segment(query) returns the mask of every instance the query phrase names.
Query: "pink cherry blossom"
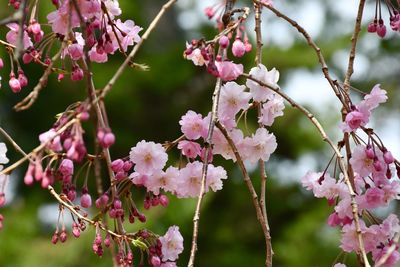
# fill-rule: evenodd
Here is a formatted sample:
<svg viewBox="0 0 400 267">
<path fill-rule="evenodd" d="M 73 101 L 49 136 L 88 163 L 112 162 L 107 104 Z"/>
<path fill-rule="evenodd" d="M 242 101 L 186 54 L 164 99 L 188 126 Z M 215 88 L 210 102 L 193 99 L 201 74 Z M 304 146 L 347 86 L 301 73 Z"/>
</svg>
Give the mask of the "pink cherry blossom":
<svg viewBox="0 0 400 267">
<path fill-rule="evenodd" d="M 98 43 L 97 45 L 92 47 L 90 51 L 88 52 L 89 56 L 89 57 L 92 62 L 103 63 L 108 61 L 108 56 L 107 54 L 103 49 L 102 53 L 99 53 L 97 47 L 98 47 Z"/>
<path fill-rule="evenodd" d="M 215 64 L 217 68 L 219 76 L 223 81 L 231 81 L 236 79 L 241 75 L 243 74 L 243 65 L 241 64 L 236 64 L 230 61 L 216 61 Z"/>
<path fill-rule="evenodd" d="M 221 90 L 219 108 L 219 115 L 223 117 L 226 116 L 230 118 L 234 118 L 237 113 L 241 110 L 247 110 L 249 105 L 248 103 L 251 97 L 250 93 L 243 91 L 247 88 L 243 85 L 239 85 L 235 82 L 228 82 L 222 86 Z"/>
<path fill-rule="evenodd" d="M 148 178 L 146 184 L 147 189 L 157 195 L 159 194 L 159 190 L 162 189 L 169 192 L 174 193 L 177 187 L 180 174 L 180 170 L 172 166 L 169 166 L 166 171 L 158 171 L 154 173 L 150 176 Z"/>
<path fill-rule="evenodd" d="M 363 101 L 362 101 L 365 106 L 370 110 L 377 108 L 380 105 L 378 104 L 384 103 L 386 102 L 388 98 L 386 94 L 388 93 L 384 90 L 380 88 L 380 84 L 378 84 L 374 86 L 370 93 L 365 96 Z"/>
<path fill-rule="evenodd" d="M 215 192 L 222 189 L 223 185 L 222 179 L 227 179 L 227 174 L 226 170 L 222 167 L 220 166 L 216 167 L 210 164 L 208 166 L 208 171 L 207 175 L 206 186 L 210 188 L 211 190 Z"/>
<path fill-rule="evenodd" d="M 245 54 L 246 50 L 244 43 L 238 38 L 233 42 L 232 47 L 232 54 L 236 57 L 241 57 Z"/>
<path fill-rule="evenodd" d="M 352 166 L 354 171 L 358 173 L 360 176 L 365 177 L 372 173 L 377 173 L 377 172 L 374 167 L 374 160 L 367 157 L 366 152 L 366 147 L 362 145 L 357 145 L 354 149 L 352 154 L 352 158 L 350 159 L 350 163 Z M 376 150 L 376 158 L 375 160 L 379 160 L 379 161 L 383 160 L 382 152 L 380 150 Z M 378 172 L 382 173 L 386 173 L 387 166 L 385 164 L 385 167 L 380 171 Z"/>
<path fill-rule="evenodd" d="M 7 150 L 7 148 L 5 144 L 6 143 L 0 142 L 0 164 L 6 164 L 10 161 L 9 160 L 6 156 Z"/>
<path fill-rule="evenodd" d="M 135 163 L 134 170 L 141 174 L 150 175 L 163 168 L 168 160 L 168 156 L 165 151 L 161 144 L 152 142 L 147 142 L 143 140 L 136 144 L 136 146 L 132 148 L 129 156 L 131 162 Z"/>
<path fill-rule="evenodd" d="M 55 129 L 50 129 L 50 130 L 39 135 L 39 139 L 42 144 L 45 143 L 47 143 L 47 147 L 52 150 L 56 152 L 58 152 L 62 150 L 62 148 L 60 136 L 57 135 Z"/>
<path fill-rule="evenodd" d="M 180 149 L 182 154 L 182 155 L 186 156 L 190 158 L 195 158 L 200 155 L 201 150 L 201 146 L 198 143 L 190 141 L 184 140 L 183 140 L 178 143 L 178 149 Z"/>
<path fill-rule="evenodd" d="M 195 140 L 201 137 L 204 131 L 207 127 L 206 123 L 203 120 L 201 114 L 198 114 L 193 111 L 189 110 L 181 119 L 179 122 L 181 126 L 181 130 L 184 135 L 190 140 Z"/>
<path fill-rule="evenodd" d="M 254 78 L 260 81 L 273 86 L 276 86 L 279 79 L 279 72 L 274 68 L 269 71 L 264 65 L 260 64 L 258 66 L 251 69 L 249 74 Z M 256 82 L 249 79 L 246 82 L 246 86 L 250 89 L 250 93 L 251 93 L 254 100 L 258 102 L 263 102 L 267 100 L 267 99 L 271 99 L 273 95 L 273 91 L 265 87 L 260 85 Z"/>
<path fill-rule="evenodd" d="M 79 17 L 76 13 L 75 11 L 72 11 L 70 6 L 69 1 L 64 1 L 62 5 L 59 9 L 48 14 L 47 17 L 48 21 L 51 26 L 54 33 L 58 33 L 63 35 L 67 35 L 69 27 L 72 29 L 80 25 L 80 21 Z"/>
<path fill-rule="evenodd" d="M 359 244 L 358 237 L 354 221 L 352 224 L 348 224 L 343 227 L 342 232 L 341 244 L 340 247 L 346 252 L 359 251 Z M 366 252 L 370 252 L 377 245 L 375 242 L 375 238 L 378 229 L 374 227 L 367 227 L 364 221 L 360 219 L 359 224 L 360 222 L 360 227 L 363 238 L 365 248 Z"/>
<path fill-rule="evenodd" d="M 163 261 L 174 261 L 178 259 L 180 252 L 181 254 L 184 248 L 183 245 L 183 238 L 180 232 L 179 231 L 179 227 L 177 226 L 171 226 L 168 230 L 165 235 L 159 238 L 160 241 L 162 246 L 161 249 L 163 257 L 162 258 Z"/>
<path fill-rule="evenodd" d="M 208 63 L 208 61 L 204 59 L 203 55 L 202 54 L 200 49 L 198 48 L 196 48 L 188 54 L 184 53 L 185 58 L 192 61 L 194 65 L 199 66 L 203 66 L 203 65 Z M 190 47 L 189 43 L 188 45 L 187 43 L 187 47 Z"/>
<path fill-rule="evenodd" d="M 221 134 L 217 134 L 217 130 L 215 133 L 214 131 L 213 142 L 214 146 L 213 148 L 213 152 L 214 154 L 218 154 L 225 158 L 227 160 L 232 160 L 236 163 L 236 156 L 235 156 L 231 147 L 224 136 L 218 131 Z M 239 151 L 242 157 L 243 155 L 243 134 L 241 130 L 236 128 L 229 132 L 229 135 L 235 144 L 235 145 Z"/>
<path fill-rule="evenodd" d="M 6 38 L 7 42 L 13 45 L 18 45 L 18 39 L 19 29 L 19 25 L 16 23 L 11 23 L 6 25 L 10 30 L 6 35 Z M 33 44 L 27 32 L 24 29 L 23 40 L 23 48 L 26 49 L 33 46 Z"/>
<path fill-rule="evenodd" d="M 357 108 L 346 115 L 345 121 L 340 125 L 340 128 L 345 132 L 352 132 L 356 130 L 362 126 L 364 126 L 368 123 L 370 115 L 371 115 L 369 111 L 362 106 L 358 107 L 360 108 Z"/>
<path fill-rule="evenodd" d="M 283 98 L 278 95 L 274 94 L 273 98 L 265 103 L 263 105 L 261 110 L 262 114 L 259 118 L 259 122 L 267 126 L 271 126 L 273 123 L 275 118 L 283 115 L 283 109 L 285 108 L 283 100 Z"/>
<path fill-rule="evenodd" d="M 180 198 L 193 197 L 198 197 L 201 188 L 202 172 L 203 163 L 198 161 L 193 161 L 195 162 L 188 163 L 184 168 L 180 169 L 179 184 L 176 189 L 177 196 Z"/>
<path fill-rule="evenodd" d="M 135 24 L 133 20 L 127 20 L 123 23 L 119 18 L 115 23 L 118 30 L 117 32 L 117 36 L 115 36 L 115 34 L 111 26 L 107 27 L 107 31 L 110 36 L 115 49 L 119 49 L 119 44 L 117 38 L 119 39 L 121 45 L 124 52 L 126 52 L 128 47 L 128 46 L 132 46 L 134 43 L 138 43 L 141 39 L 138 33 L 143 29 Z M 122 30 L 123 34 L 121 32 Z"/>
<path fill-rule="evenodd" d="M 267 131 L 267 129 L 263 128 L 258 128 L 255 134 L 252 136 L 250 144 L 247 144 L 247 154 L 246 152 L 247 157 L 246 159 L 250 161 L 253 165 L 259 160 L 268 161 L 270 156 L 275 150 L 277 148 L 277 144 L 275 136 Z"/>
</svg>

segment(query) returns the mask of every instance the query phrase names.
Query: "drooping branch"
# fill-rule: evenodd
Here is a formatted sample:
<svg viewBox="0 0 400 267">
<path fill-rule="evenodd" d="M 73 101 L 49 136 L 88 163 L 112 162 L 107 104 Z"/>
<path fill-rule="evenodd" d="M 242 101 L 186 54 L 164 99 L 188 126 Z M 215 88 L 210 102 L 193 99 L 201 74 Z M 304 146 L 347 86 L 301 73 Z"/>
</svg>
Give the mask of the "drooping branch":
<svg viewBox="0 0 400 267">
<path fill-rule="evenodd" d="M 351 200 L 352 212 L 355 224 L 359 247 L 362 256 L 365 262 L 364 263 L 366 267 L 370 266 L 367 258 L 362 235 L 359 219 L 358 210 L 358 206 L 355 200 L 356 195 L 352 186 L 348 173 L 344 159 L 344 156 L 340 152 L 338 148 L 329 137 L 320 123 L 311 112 L 304 107 L 299 104 L 281 90 L 279 86 L 274 85 L 265 83 L 256 79 L 248 74 L 243 74 L 243 76 L 257 83 L 262 86 L 267 87 L 281 96 L 295 108 L 302 112 L 311 122 L 317 129 L 323 141 L 329 144 L 329 145 L 335 153 L 338 159 L 340 169 L 342 170 L 345 182 L 348 188 Z"/>
</svg>

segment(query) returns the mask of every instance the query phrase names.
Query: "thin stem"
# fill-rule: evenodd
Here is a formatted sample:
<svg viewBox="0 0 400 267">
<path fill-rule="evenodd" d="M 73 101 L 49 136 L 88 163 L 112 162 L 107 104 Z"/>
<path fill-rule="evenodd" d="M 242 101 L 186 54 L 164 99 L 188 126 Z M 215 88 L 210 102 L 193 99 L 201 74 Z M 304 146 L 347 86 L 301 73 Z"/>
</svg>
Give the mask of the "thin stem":
<svg viewBox="0 0 400 267">
<path fill-rule="evenodd" d="M 188 263 L 188 267 L 194 267 L 195 256 L 197 249 L 197 242 L 199 227 L 199 223 L 201 206 L 203 198 L 205 194 L 206 182 L 207 173 L 208 169 L 208 163 L 209 159 L 208 156 L 210 151 L 215 123 L 217 122 L 218 117 L 217 115 L 220 92 L 222 82 L 220 78 L 218 78 L 215 87 L 213 95 L 213 102 L 212 109 L 207 138 L 205 144 L 205 153 L 203 163 L 201 183 L 200 193 L 199 194 L 195 213 L 193 219 L 193 231 L 192 244 L 189 262 Z"/>
<path fill-rule="evenodd" d="M 241 170 L 244 181 L 251 195 L 253 204 L 256 210 L 257 218 L 259 222 L 263 232 L 266 245 L 266 250 L 267 258 L 266 265 L 271 267 L 272 263 L 272 253 L 271 256 L 271 261 L 268 261 L 268 255 L 270 247 L 271 238 L 269 229 L 267 228 L 268 224 L 265 223 L 265 216 L 264 216 L 261 204 L 258 200 L 258 196 L 245 166 L 242 158 L 234 142 L 225 128 L 220 122 L 216 122 L 216 126 L 222 133 L 226 139 L 232 150 L 235 155 L 236 160 L 238 165 Z"/>
<path fill-rule="evenodd" d="M 344 176 L 344 180 L 348 188 L 351 200 L 352 212 L 356 228 L 356 232 L 358 239 L 359 247 L 362 255 L 364 259 L 364 263 L 366 267 L 370 267 L 366 254 L 364 246 L 362 234 L 359 219 L 358 210 L 358 206 L 355 200 L 356 195 L 353 189 L 346 166 L 343 155 L 340 152 L 338 148 L 329 137 L 320 123 L 311 112 L 296 102 L 290 97 L 282 91 L 279 86 L 265 83 L 256 79 L 250 75 L 245 73 L 241 76 L 243 76 L 258 83 L 260 85 L 268 88 L 272 90 L 281 96 L 292 105 L 292 107 L 296 108 L 304 114 L 311 122 L 317 129 L 323 141 L 329 144 L 337 156 L 339 161 L 339 166 L 342 171 Z"/>
<path fill-rule="evenodd" d="M 30 163 L 34 163 L 26 153 L 13 139 L 1 126 L 0 129 L 0 133 L 12 144 L 15 149 L 25 157 L 29 157 L 27 158 L 32 162 Z"/>
<path fill-rule="evenodd" d="M 146 31 L 145 32 L 142 36 L 141 39 L 135 46 L 125 60 L 120 66 L 114 75 L 107 84 L 101 91 L 99 97 L 99 99 L 103 99 L 109 91 L 110 91 L 117 80 L 122 74 L 126 67 L 130 65 L 133 59 L 145 40 L 147 40 L 149 36 L 154 29 L 157 25 L 162 17 L 165 13 L 177 0 L 169 0 L 166 4 L 165 3 L 159 12 L 150 24 Z"/>
</svg>

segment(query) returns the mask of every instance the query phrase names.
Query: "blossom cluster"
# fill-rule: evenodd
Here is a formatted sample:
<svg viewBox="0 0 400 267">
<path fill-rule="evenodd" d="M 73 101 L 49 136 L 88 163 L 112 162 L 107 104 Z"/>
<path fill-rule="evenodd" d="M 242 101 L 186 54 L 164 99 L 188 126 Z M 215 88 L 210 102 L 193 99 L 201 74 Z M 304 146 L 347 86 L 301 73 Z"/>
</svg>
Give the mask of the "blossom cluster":
<svg viewBox="0 0 400 267">
<path fill-rule="evenodd" d="M 382 18 L 382 1 L 378 0 L 376 0 L 375 16 L 373 21 L 368 25 L 368 32 L 372 33 L 376 33 L 379 37 L 384 38 L 386 35 L 387 31 L 384 20 Z M 383 1 L 383 3 L 388 6 L 387 7 L 389 14 L 390 23 L 389 23 L 392 30 L 395 31 L 399 32 L 400 30 L 400 2 L 398 1 Z"/>
<path fill-rule="evenodd" d="M 36 4 L 32 5 L 32 15 L 27 24 L 21 29 L 19 24 L 15 23 L 6 24 L 10 31 L 5 35 L 9 47 L 21 47 L 23 52 L 22 59 L 23 64 L 35 63 L 46 66 L 56 63 L 52 61 L 48 51 L 56 43 L 60 43 L 60 66 L 57 71 L 59 80 L 63 79 L 66 73 L 70 73 L 71 80 L 75 81 L 83 79 L 84 75 L 81 60 L 88 59 L 93 62 L 103 63 L 108 61 L 108 56 L 118 51 L 125 53 L 129 47 L 140 41 L 139 32 L 143 29 L 130 20 L 123 21 L 117 18 L 122 13 L 117 0 L 80 0 L 76 1 L 68 0 L 57 0 L 52 2 L 56 9 L 47 15 L 47 22 L 40 22 L 35 19 L 37 10 Z M 19 62 L 16 70 L 11 61 L 11 69 L 9 85 L 13 92 L 17 93 L 29 83 Z M 23 32 L 22 44 L 19 44 L 19 34 L 22 29 Z M 50 25 L 51 30 L 44 29 Z M 71 66 L 68 71 L 65 66 Z M 12 48 L 8 51 L 12 54 Z"/>
<path fill-rule="evenodd" d="M 372 253 L 372 258 L 376 263 L 387 254 L 388 249 L 393 245 L 397 247 L 382 266 L 388 267 L 393 266 L 400 260 L 400 255 L 394 236 L 400 233 L 400 223 L 398 218 L 395 214 L 391 214 L 381 222 L 377 219 L 364 221 L 362 217 L 365 213 L 373 217 L 372 210 L 388 207 L 391 201 L 400 199 L 400 166 L 391 153 L 381 142 L 376 140 L 371 128 L 368 132 L 368 141 L 363 144 L 360 140 L 353 148 L 349 162 L 354 173 L 354 179 L 351 185 L 356 194 L 355 199 L 358 209 L 359 223 L 364 245 L 365 253 Z M 334 210 L 328 219 L 328 224 L 333 227 L 338 226 L 342 228 L 341 248 L 346 252 L 360 252 L 359 243 L 356 224 L 354 218 L 351 195 L 342 173 L 337 180 L 328 173 L 327 169 L 323 172 L 308 172 L 301 180 L 303 186 L 308 190 L 312 191 L 316 198 L 327 198 L 329 205 L 334 206 Z M 346 132 L 355 132 L 367 124 L 372 111 L 387 100 L 386 91 L 381 89 L 377 84 L 368 95 L 357 105 L 352 107 L 352 111 L 348 113 L 340 128 Z"/>
</svg>

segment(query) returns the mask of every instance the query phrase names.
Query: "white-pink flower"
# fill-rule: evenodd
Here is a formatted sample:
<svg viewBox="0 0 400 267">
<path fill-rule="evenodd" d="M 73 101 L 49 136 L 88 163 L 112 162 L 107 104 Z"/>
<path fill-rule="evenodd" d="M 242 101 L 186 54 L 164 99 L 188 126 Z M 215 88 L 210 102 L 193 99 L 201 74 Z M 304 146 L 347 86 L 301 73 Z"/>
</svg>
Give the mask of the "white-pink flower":
<svg viewBox="0 0 400 267">
<path fill-rule="evenodd" d="M 251 97 L 251 93 L 245 92 L 246 87 L 244 85 L 240 85 L 235 82 L 228 82 L 222 86 L 221 90 L 219 106 L 219 115 L 234 118 L 237 113 L 241 110 L 247 110 L 249 105 L 248 103 Z"/>
<path fill-rule="evenodd" d="M 243 65 L 241 64 L 236 64 L 231 61 L 216 61 L 215 64 L 218 70 L 219 76 L 223 81 L 232 81 L 236 79 L 241 75 L 243 74 Z"/>
<path fill-rule="evenodd" d="M 189 110 L 181 119 L 179 123 L 181 126 L 181 130 L 184 135 L 189 139 L 191 140 L 195 140 L 201 137 L 207 126 L 203 119 L 201 114 L 198 114 L 193 111 Z"/>
<path fill-rule="evenodd" d="M 11 44 L 16 46 L 18 44 L 19 26 L 17 23 L 12 23 L 5 25 L 11 30 L 6 34 L 6 38 L 7 42 Z M 33 44 L 27 32 L 24 29 L 23 38 L 23 43 L 24 49 L 27 49 L 29 47 L 33 46 Z"/>
<path fill-rule="evenodd" d="M 171 226 L 165 235 L 159 238 L 160 241 L 162 245 L 161 249 L 163 257 L 162 258 L 163 261 L 174 261 L 178 259 L 180 252 L 181 254 L 184 248 L 183 245 L 183 238 L 180 232 L 179 231 L 179 227 L 177 226 Z"/>
<path fill-rule="evenodd" d="M 277 147 L 277 143 L 274 134 L 270 133 L 264 128 L 258 128 L 256 132 L 251 139 L 247 139 L 248 141 L 246 145 L 245 159 L 249 160 L 253 165 L 259 160 L 268 161 L 271 154 L 275 151 Z"/>
<path fill-rule="evenodd" d="M 6 156 L 7 151 L 7 147 L 6 147 L 5 143 L 1 142 L 0 145 L 0 164 L 6 164 L 10 161 L 9 160 Z"/>
<path fill-rule="evenodd" d="M 179 198 L 194 197 L 198 197 L 201 187 L 202 175 L 202 171 L 203 163 L 198 161 L 193 161 L 195 162 L 188 163 L 184 168 L 180 169 L 179 184 L 176 189 L 176 193 Z"/>
<path fill-rule="evenodd" d="M 205 60 L 202 54 L 200 49 L 199 48 L 195 48 L 190 54 L 184 54 L 184 57 L 187 59 L 192 61 L 194 65 L 199 66 L 203 66 L 203 65 L 208 63 L 209 62 Z M 187 48 L 191 47 L 188 43 L 187 46 L 186 44 Z"/>
<path fill-rule="evenodd" d="M 223 157 L 228 160 L 232 160 L 236 163 L 236 157 L 231 147 L 224 136 L 218 131 L 219 134 L 214 134 L 213 139 L 213 153 L 221 155 Z M 243 158 L 243 134 L 241 130 L 236 128 L 229 132 L 229 135 L 235 144 L 236 147 L 239 151 L 239 155 L 240 153 Z"/>
<path fill-rule="evenodd" d="M 259 122 L 267 126 L 271 126 L 274 122 L 275 118 L 283 115 L 283 110 L 285 107 L 283 98 L 276 94 L 273 94 L 273 98 L 269 100 L 264 104 L 263 105 L 261 110 L 262 114 L 259 118 Z"/>
<path fill-rule="evenodd" d="M 365 151 L 366 147 L 362 145 L 357 145 L 354 149 L 350 160 L 350 164 L 352 165 L 354 171 L 360 175 L 360 176 L 365 177 L 369 175 L 374 172 L 375 174 L 376 172 L 374 166 L 374 159 L 368 158 Z M 376 160 L 381 160 L 382 156 L 382 152 L 378 149 L 376 149 L 375 152 L 376 156 Z M 385 173 L 386 173 L 386 168 L 387 168 L 386 164 L 382 164 L 384 166 L 380 172 Z"/>
<path fill-rule="evenodd" d="M 130 154 L 130 159 L 135 165 L 134 170 L 140 174 L 151 175 L 157 171 L 162 170 L 168 160 L 168 156 L 161 144 L 152 142 L 147 142 L 143 140 L 136 144 L 136 146 L 131 149 Z"/>
<path fill-rule="evenodd" d="M 200 155 L 201 151 L 201 145 L 195 142 L 184 140 L 183 140 L 178 143 L 178 149 L 180 149 L 182 154 L 182 155 L 186 156 L 190 158 L 195 158 Z"/>
<path fill-rule="evenodd" d="M 260 64 L 258 66 L 251 69 L 249 74 L 254 78 L 269 85 L 276 86 L 279 79 L 279 72 L 274 68 L 269 71 L 264 65 Z M 273 91 L 265 87 L 260 85 L 256 82 L 247 78 L 246 85 L 250 90 L 250 94 L 251 93 L 254 100 L 258 102 L 263 102 L 272 97 Z"/>
<path fill-rule="evenodd" d="M 56 152 L 58 152 L 62 150 L 61 140 L 59 135 L 57 135 L 55 129 L 50 129 L 50 130 L 39 135 L 39 139 L 42 144 L 45 143 L 47 143 L 46 147 Z"/>
<path fill-rule="evenodd" d="M 378 84 L 374 86 L 370 93 L 365 96 L 363 101 L 361 103 L 367 107 L 370 110 L 377 108 L 379 105 L 380 104 L 386 102 L 388 98 L 386 94 L 388 93 L 384 90 L 380 88 L 380 84 Z"/>
<path fill-rule="evenodd" d="M 175 192 L 178 185 L 180 172 L 177 168 L 176 168 L 172 166 L 168 167 L 166 171 L 157 171 L 147 178 L 146 185 L 147 189 L 152 192 L 156 195 L 158 195 L 160 189 L 173 193 Z"/>
<path fill-rule="evenodd" d="M 127 20 L 123 23 L 119 18 L 115 23 L 118 30 L 117 33 L 117 37 L 115 35 L 113 30 L 111 26 L 108 26 L 107 29 L 108 34 L 109 34 L 115 49 L 115 50 L 119 48 L 119 44 L 117 39 L 118 38 L 122 47 L 123 51 L 127 51 L 128 46 L 132 46 L 134 43 L 138 43 L 141 39 L 139 35 L 139 32 L 143 29 L 135 24 L 133 20 Z M 120 32 L 123 31 L 124 35 Z"/>
<path fill-rule="evenodd" d="M 207 188 L 211 188 L 211 190 L 215 192 L 222 189 L 223 185 L 222 179 L 227 179 L 227 174 L 226 170 L 222 167 L 220 166 L 216 167 L 209 163 L 208 168 L 206 186 Z"/>
</svg>

